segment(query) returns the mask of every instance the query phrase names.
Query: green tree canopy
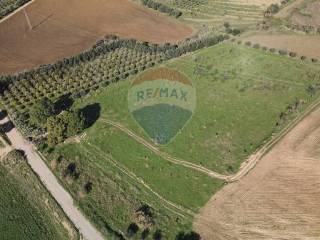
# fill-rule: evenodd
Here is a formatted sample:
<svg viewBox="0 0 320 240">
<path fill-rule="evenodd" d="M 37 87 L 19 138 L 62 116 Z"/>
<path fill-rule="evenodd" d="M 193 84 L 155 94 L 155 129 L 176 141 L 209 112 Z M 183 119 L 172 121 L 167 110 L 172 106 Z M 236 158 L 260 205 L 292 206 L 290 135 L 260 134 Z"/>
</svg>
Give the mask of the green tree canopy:
<svg viewBox="0 0 320 240">
<path fill-rule="evenodd" d="M 68 137 L 74 136 L 75 135 L 81 132 L 85 127 L 85 120 L 83 114 L 78 110 L 73 110 L 71 111 L 64 111 L 58 115 L 57 116 L 53 116 L 48 118 L 46 128 L 47 126 L 48 138 L 48 143 L 50 146 L 54 146 L 62 142 Z"/>
<path fill-rule="evenodd" d="M 50 100 L 47 98 L 42 98 L 38 103 L 34 104 L 32 108 L 30 110 L 30 122 L 35 125 L 42 128 L 45 127 L 47 120 L 50 117 L 54 114 L 54 103 Z"/>
</svg>

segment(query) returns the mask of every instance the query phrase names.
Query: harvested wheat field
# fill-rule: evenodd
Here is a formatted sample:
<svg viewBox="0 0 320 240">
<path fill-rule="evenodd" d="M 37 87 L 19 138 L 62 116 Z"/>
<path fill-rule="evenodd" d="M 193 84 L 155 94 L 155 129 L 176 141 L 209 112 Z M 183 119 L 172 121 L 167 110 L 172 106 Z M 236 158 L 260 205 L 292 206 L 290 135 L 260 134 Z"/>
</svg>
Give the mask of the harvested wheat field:
<svg viewBox="0 0 320 240">
<path fill-rule="evenodd" d="M 258 43 L 262 46 L 267 46 L 265 47 L 272 48 L 281 49 L 298 53 L 298 55 L 305 56 L 311 58 L 320 58 L 320 36 L 312 36 L 296 35 L 292 35 L 278 34 L 280 35 L 272 34 L 257 34 L 242 38 L 245 41 L 250 41 L 253 43 Z"/>
<path fill-rule="evenodd" d="M 202 236 L 204 240 L 258 240 L 262 239 L 269 240 L 313 240 L 320 239 L 320 122 L 320 109 L 317 109 L 305 118 L 268 153 L 261 160 L 251 172 L 238 182 L 228 185 L 212 198 L 201 211 L 194 223 L 194 227 Z"/>
<path fill-rule="evenodd" d="M 145 8 L 127 0 L 83 0 L 79 1 L 75 0 L 35 0 L 32 4 L 28 5 L 25 9 L 18 12 L 0 23 L 0 74 L 7 74 L 17 72 L 43 64 L 50 63 L 62 58 L 78 53 L 90 47 L 99 39 L 108 34 L 115 34 L 127 38 L 133 38 L 144 41 L 159 43 L 180 41 L 193 34 L 193 30 L 187 26 L 170 17 Z M 31 28 L 25 15 L 25 11 L 30 21 Z"/>
</svg>

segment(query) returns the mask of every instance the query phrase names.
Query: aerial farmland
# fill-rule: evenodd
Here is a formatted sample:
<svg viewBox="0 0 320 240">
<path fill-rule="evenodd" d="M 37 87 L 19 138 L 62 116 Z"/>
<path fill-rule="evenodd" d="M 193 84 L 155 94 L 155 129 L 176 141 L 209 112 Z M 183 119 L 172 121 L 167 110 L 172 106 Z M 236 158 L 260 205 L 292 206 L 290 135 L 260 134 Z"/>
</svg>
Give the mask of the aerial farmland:
<svg viewBox="0 0 320 240">
<path fill-rule="evenodd" d="M 75 239 L 98 240 L 108 239 L 197 240 L 255 240 L 306 239 L 315 240 L 320 238 L 320 180 L 319 149 L 320 49 L 319 0 L 291 0 L 102 0 L 37 0 L 27 1 L 5 0 L 0 2 L 0 174 L 2 185 L 0 196 L 0 239 Z"/>
</svg>

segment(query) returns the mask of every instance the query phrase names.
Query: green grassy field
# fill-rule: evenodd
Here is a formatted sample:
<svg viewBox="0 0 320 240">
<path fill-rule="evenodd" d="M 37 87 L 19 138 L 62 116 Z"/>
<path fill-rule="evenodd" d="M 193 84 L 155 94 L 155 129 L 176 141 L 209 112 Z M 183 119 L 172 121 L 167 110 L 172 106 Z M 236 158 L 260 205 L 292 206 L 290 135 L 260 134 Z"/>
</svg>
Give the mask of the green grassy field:
<svg viewBox="0 0 320 240">
<path fill-rule="evenodd" d="M 168 145 L 158 147 L 171 155 L 206 167 L 222 173 L 236 172 L 242 162 L 263 143 L 280 130 L 294 117 L 316 98 L 316 94 L 312 98 L 306 89 L 319 82 L 318 65 L 283 56 L 267 53 L 261 50 L 229 43 L 211 47 L 169 62 L 163 66 L 176 69 L 185 74 L 192 81 L 197 93 L 197 106 L 192 118 L 183 129 Z M 100 116 L 96 123 L 86 131 L 80 143 L 69 143 L 61 145 L 48 155 L 48 159 L 56 163 L 55 172 L 85 212 L 107 235 L 115 228 L 125 232 L 129 224 L 134 221 L 134 212 L 144 203 L 152 207 L 156 221 L 151 231 L 161 229 L 170 240 L 179 232 L 186 230 L 191 226 L 192 216 L 224 183 L 211 178 L 199 172 L 167 162 L 119 130 L 105 123 L 104 118 L 120 123 L 151 142 L 147 136 L 134 119 L 128 109 L 128 90 L 133 79 L 114 84 L 75 103 L 76 107 L 99 106 Z M 74 163 L 77 170 L 77 178 L 64 177 L 64 172 L 69 163 Z M 83 194 L 83 187 L 89 180 L 94 187 L 91 193 Z"/>
<path fill-rule="evenodd" d="M 18 166 L 14 168 L 4 166 L 1 162 L 0 167 L 0 227 L 1 239 L 50 239 L 54 240 L 59 239 L 78 239 L 76 232 L 57 205 L 39 182 L 39 181 L 26 163 L 22 163 Z M 68 226 L 68 230 L 63 226 Z"/>
<path fill-rule="evenodd" d="M 222 44 L 218 46 L 202 50 L 193 55 L 189 55 L 170 62 L 165 66 L 177 69 L 188 76 L 192 80 L 197 92 L 197 106 L 192 118 L 182 132 L 175 137 L 169 144 L 161 147 L 166 152 L 178 158 L 199 164 L 222 173 L 235 172 L 244 160 L 275 133 L 279 131 L 283 126 L 313 100 L 306 90 L 309 86 L 318 83 L 319 79 L 317 72 L 319 65 L 300 61 L 283 56 L 267 53 L 261 50 L 230 44 Z M 147 136 L 137 124 L 128 110 L 127 93 L 130 86 L 130 81 L 125 81 L 111 86 L 102 93 L 87 99 L 81 105 L 96 102 L 101 105 L 101 116 L 119 122 L 147 139 Z M 299 102 L 296 110 L 287 110 L 297 102 Z M 286 115 L 280 119 L 281 114 Z"/>
<path fill-rule="evenodd" d="M 122 132 L 103 122 L 98 122 L 86 132 L 87 136 L 79 144 L 69 143 L 57 148 L 49 157 L 50 159 L 62 158 L 55 171 L 86 213 L 107 236 L 112 236 L 112 229 L 120 229 L 123 233 L 134 219 L 134 213 L 143 203 L 152 207 L 156 224 L 152 227 L 151 232 L 161 229 L 169 239 L 173 239 L 178 232 L 190 229 L 193 214 L 199 210 L 210 197 L 215 192 L 222 186 L 223 182 L 215 180 L 195 171 L 171 164 L 156 156 Z M 63 176 L 64 169 L 71 163 L 76 163 L 80 178 L 71 180 Z M 93 192 L 80 197 L 78 192 L 83 192 L 83 187 L 87 181 L 93 182 Z"/>
</svg>

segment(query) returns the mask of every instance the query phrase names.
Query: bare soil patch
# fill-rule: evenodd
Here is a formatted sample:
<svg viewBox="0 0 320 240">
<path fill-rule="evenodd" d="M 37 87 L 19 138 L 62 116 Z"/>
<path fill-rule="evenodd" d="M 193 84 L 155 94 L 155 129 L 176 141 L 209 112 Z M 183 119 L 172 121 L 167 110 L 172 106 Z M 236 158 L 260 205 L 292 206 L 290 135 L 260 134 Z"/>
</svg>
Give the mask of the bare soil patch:
<svg viewBox="0 0 320 240">
<path fill-rule="evenodd" d="M 62 58 L 76 54 L 90 47 L 99 39 L 108 34 L 115 34 L 127 38 L 134 38 L 143 41 L 148 41 L 157 43 L 172 42 L 177 42 L 193 34 L 193 30 L 189 27 L 170 17 L 145 8 L 127 0 L 57 0 L 53 1 L 49 0 L 35 0 L 32 4 L 28 5 L 25 9 L 33 28 L 30 30 L 24 11 L 19 11 L 10 17 L 0 23 L 0 74 L 7 74 L 16 72 L 35 67 L 42 64 L 50 63 Z"/>
<path fill-rule="evenodd" d="M 320 8 L 320 2 L 318 1 L 313 1 L 315 2 L 310 1 L 310 2 L 306 4 L 304 8 L 299 10 L 295 10 L 292 15 L 291 20 L 293 24 L 305 26 L 320 27 L 320 14 L 319 16 Z"/>
<path fill-rule="evenodd" d="M 320 238 L 320 157 L 320 109 L 317 109 L 306 117 L 267 154 L 263 157 L 254 170 L 237 182 L 227 185 L 210 200 L 195 219 L 194 226 L 195 230 L 200 233 L 203 240 L 254 240 L 265 239 L 282 240 L 286 239 L 294 240 L 303 239 L 314 240 Z"/>
<path fill-rule="evenodd" d="M 245 41 L 250 41 L 253 43 L 258 43 L 263 46 L 270 48 L 282 49 L 298 53 L 299 55 L 303 55 L 310 58 L 320 58 L 320 36 L 314 36 L 294 35 L 290 35 L 278 34 L 280 35 L 272 34 L 257 34 L 242 38 Z"/>
</svg>

